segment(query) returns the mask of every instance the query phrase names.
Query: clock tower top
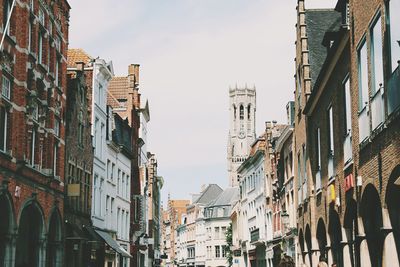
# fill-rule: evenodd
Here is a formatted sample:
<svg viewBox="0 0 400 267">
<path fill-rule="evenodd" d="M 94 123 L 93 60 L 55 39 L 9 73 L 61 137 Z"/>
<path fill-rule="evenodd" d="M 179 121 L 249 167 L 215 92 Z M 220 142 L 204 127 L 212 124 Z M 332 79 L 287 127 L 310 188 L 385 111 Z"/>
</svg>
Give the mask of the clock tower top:
<svg viewBox="0 0 400 267">
<path fill-rule="evenodd" d="M 256 91 L 255 87 L 249 89 L 246 85 L 243 89 L 236 86 L 235 88 L 230 88 L 229 91 L 230 103 L 229 107 L 230 117 L 230 128 L 228 138 L 228 153 L 227 157 L 228 161 L 228 173 L 230 186 L 238 186 L 237 173 L 237 169 L 248 156 L 250 148 L 256 137 L 255 129 L 256 97 Z"/>
</svg>

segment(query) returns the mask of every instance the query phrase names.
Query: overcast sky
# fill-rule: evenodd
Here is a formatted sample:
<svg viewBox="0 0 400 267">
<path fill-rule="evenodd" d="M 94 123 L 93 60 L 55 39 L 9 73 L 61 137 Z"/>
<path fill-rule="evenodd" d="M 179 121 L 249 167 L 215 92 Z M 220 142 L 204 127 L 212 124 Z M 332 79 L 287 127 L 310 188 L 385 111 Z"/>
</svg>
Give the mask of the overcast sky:
<svg viewBox="0 0 400 267">
<path fill-rule="evenodd" d="M 163 201 L 170 192 L 172 198 L 189 198 L 191 193 L 198 192 L 202 184 L 216 183 L 223 187 L 228 186 L 226 151 L 228 128 L 228 86 L 257 86 L 257 134 L 263 133 L 265 121 L 272 120 L 286 122 L 285 106 L 288 101 L 293 99 L 294 79 L 296 0 L 110 0 L 68 0 L 71 6 L 70 31 L 70 48 L 84 48 L 91 56 L 113 61 L 115 75 L 127 76 L 127 66 L 132 63 L 141 64 L 140 93 L 149 100 L 151 119 L 149 126 L 149 148 L 158 157 L 159 175 L 164 176 Z M 336 0 L 307 0 L 306 8 L 334 7 Z"/>
</svg>

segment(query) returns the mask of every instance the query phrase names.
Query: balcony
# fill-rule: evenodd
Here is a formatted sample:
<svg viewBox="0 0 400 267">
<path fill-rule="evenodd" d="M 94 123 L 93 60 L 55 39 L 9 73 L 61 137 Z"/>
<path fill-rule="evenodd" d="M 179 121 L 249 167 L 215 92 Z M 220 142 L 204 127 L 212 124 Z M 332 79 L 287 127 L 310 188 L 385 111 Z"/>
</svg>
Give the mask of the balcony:
<svg viewBox="0 0 400 267">
<path fill-rule="evenodd" d="M 388 113 L 389 115 L 398 110 L 400 106 L 400 66 L 398 66 L 388 81 L 387 96 Z"/>
<path fill-rule="evenodd" d="M 369 136 L 369 127 L 368 106 L 366 105 L 359 113 L 358 119 L 359 123 L 359 143 L 363 143 Z"/>
<path fill-rule="evenodd" d="M 371 109 L 372 129 L 374 130 L 380 126 L 384 121 L 384 116 L 385 118 L 384 111 L 384 91 L 383 87 L 380 87 L 379 89 L 372 98 L 371 101 Z"/>
<path fill-rule="evenodd" d="M 255 243 L 255 242 L 259 241 L 260 235 L 260 233 L 259 228 L 256 229 L 250 232 L 250 237 L 251 243 Z"/>
</svg>

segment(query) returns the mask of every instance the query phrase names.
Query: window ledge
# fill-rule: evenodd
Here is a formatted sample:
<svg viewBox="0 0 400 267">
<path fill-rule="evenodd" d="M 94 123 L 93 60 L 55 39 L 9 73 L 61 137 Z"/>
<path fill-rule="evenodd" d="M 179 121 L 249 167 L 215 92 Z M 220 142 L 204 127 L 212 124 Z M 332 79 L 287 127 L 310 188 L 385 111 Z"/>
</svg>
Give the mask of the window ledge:
<svg viewBox="0 0 400 267">
<path fill-rule="evenodd" d="M 0 154 L 1 156 L 6 158 L 10 160 L 12 160 L 13 157 L 12 154 L 11 150 L 7 151 L 0 150 Z"/>
</svg>

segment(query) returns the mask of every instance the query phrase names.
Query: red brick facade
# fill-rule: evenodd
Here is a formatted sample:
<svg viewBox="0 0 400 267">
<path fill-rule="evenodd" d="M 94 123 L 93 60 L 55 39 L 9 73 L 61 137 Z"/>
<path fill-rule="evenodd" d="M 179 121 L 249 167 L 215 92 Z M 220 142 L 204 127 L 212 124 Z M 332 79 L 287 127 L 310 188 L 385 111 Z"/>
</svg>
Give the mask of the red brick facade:
<svg viewBox="0 0 400 267">
<path fill-rule="evenodd" d="M 35 262 L 40 266 L 46 262 L 53 266 L 61 266 L 62 254 L 62 235 L 64 184 L 65 108 L 66 98 L 66 54 L 68 42 L 68 24 L 70 7 L 66 1 L 16 1 L 15 8 L 11 8 L 12 1 L 1 0 L 0 9 L 5 19 L 12 12 L 9 31 L 4 40 L 1 56 L 2 97 L 0 101 L 2 119 L 0 127 L 2 139 L 0 158 L 0 182 L 2 186 L 0 197 L 1 206 L 5 209 L 0 211 L 3 226 L 8 226 L 0 238 L 5 244 L 5 254 L 0 259 L 5 265 L 26 266 Z M 6 20 L 3 19 L 1 28 L 5 28 Z"/>
</svg>

